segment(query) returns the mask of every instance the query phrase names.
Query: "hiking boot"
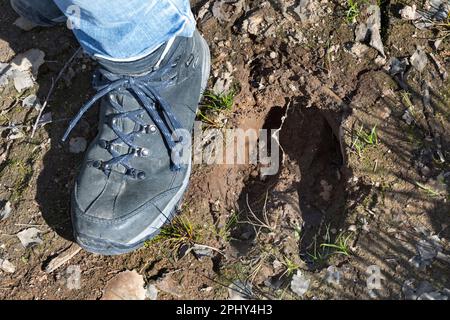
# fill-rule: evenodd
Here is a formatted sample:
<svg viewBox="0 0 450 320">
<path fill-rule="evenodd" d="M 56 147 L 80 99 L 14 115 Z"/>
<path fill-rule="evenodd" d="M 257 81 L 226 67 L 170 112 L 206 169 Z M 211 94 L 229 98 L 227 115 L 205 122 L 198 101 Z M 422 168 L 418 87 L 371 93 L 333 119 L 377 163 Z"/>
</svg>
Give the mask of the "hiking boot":
<svg viewBox="0 0 450 320">
<path fill-rule="evenodd" d="M 53 26 L 60 24 L 65 22 L 67 18 L 56 5 L 53 0 L 10 0 L 11 7 L 13 8 L 16 13 L 37 25 L 46 27 Z"/>
<path fill-rule="evenodd" d="M 80 111 L 72 121 L 63 139 L 64 140 L 86 111 L 101 99 L 100 121 L 97 135 L 88 149 L 72 195 L 72 218 L 75 240 L 87 251 L 107 255 L 123 254 L 139 248 L 148 240 L 157 235 L 161 227 L 173 217 L 187 187 L 191 170 L 191 135 L 198 105 L 209 75 L 210 59 L 208 45 L 199 33 L 195 32 L 192 38 L 177 37 L 143 59 L 133 62 L 113 62 L 100 59 L 100 68 L 94 76 L 94 85 L 98 92 Z"/>
</svg>

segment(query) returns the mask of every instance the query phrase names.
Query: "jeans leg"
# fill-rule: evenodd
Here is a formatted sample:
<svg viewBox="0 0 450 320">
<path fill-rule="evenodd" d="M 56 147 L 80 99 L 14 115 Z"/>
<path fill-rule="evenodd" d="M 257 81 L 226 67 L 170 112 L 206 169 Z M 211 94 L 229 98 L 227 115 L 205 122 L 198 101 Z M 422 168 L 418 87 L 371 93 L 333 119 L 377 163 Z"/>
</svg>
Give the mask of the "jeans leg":
<svg viewBox="0 0 450 320">
<path fill-rule="evenodd" d="M 53 26 L 66 21 L 66 17 L 61 11 L 55 4 L 53 0 L 10 0 L 11 5 L 14 10 L 21 16 L 33 22 L 38 25 L 43 26 Z"/>
<path fill-rule="evenodd" d="M 86 52 L 92 55 L 106 59 L 118 61 L 130 61 L 137 60 L 150 53 L 162 44 L 175 36 L 183 36 L 188 37 L 192 36 L 195 29 L 195 21 L 190 8 L 189 0 L 63 0 L 54 0 L 58 6 L 68 17 L 73 23 L 73 31 Z"/>
</svg>

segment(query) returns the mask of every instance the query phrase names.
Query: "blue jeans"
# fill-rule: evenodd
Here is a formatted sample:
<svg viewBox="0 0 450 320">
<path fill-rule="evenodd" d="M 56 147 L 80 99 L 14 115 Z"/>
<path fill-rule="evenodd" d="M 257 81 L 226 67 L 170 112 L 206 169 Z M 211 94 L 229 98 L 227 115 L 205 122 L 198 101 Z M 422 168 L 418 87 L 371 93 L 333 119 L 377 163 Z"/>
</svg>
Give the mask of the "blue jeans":
<svg viewBox="0 0 450 320">
<path fill-rule="evenodd" d="M 67 16 L 70 20 L 72 28 L 75 35 L 84 49 L 88 54 L 110 60 L 121 61 L 130 61 L 137 60 L 149 54 L 162 44 L 176 36 L 192 37 L 195 27 L 195 21 L 190 8 L 189 0 L 11 0 L 12 7 L 22 16 L 42 26 L 51 26 L 65 21 Z"/>
</svg>

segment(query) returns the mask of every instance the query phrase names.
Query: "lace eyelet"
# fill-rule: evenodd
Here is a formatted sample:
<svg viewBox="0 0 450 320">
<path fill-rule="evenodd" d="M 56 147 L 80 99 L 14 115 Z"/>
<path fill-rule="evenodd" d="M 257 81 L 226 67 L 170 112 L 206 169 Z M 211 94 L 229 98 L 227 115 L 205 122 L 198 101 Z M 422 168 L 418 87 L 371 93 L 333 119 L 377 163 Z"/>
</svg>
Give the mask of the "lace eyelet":
<svg viewBox="0 0 450 320">
<path fill-rule="evenodd" d="M 111 126 L 115 126 L 117 123 L 118 119 L 114 117 L 113 116 L 110 120 L 110 124 Z"/>
<path fill-rule="evenodd" d="M 108 141 L 104 140 L 99 140 L 98 144 L 101 148 L 106 149 L 108 149 L 110 145 L 110 143 Z"/>
<path fill-rule="evenodd" d="M 103 163 L 104 162 L 97 160 L 93 162 L 92 163 L 92 167 L 99 169 L 101 169 L 103 165 Z"/>
<path fill-rule="evenodd" d="M 140 171 L 132 168 L 127 170 L 126 175 L 127 175 L 135 179 L 141 180 L 145 179 L 146 175 L 144 171 Z"/>
<path fill-rule="evenodd" d="M 131 152 L 135 157 L 147 157 L 149 154 L 149 150 L 145 148 L 139 148 L 135 149 L 132 149 Z"/>
</svg>

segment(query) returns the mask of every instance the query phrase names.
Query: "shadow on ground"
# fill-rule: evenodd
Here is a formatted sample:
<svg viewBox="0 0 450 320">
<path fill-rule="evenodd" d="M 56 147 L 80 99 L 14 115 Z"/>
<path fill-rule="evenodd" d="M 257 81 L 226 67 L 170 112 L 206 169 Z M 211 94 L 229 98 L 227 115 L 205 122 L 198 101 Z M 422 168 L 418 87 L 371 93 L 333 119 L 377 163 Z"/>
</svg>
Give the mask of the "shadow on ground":
<svg viewBox="0 0 450 320">
<path fill-rule="evenodd" d="M 46 150 L 35 186 L 31 188 L 35 193 L 35 197 L 46 223 L 59 235 L 68 240 L 72 240 L 72 234 L 70 218 L 70 193 L 77 170 L 83 154 L 74 154 L 69 152 L 69 144 L 61 142 L 61 138 L 70 119 L 77 111 L 91 92 L 90 86 L 91 80 L 91 64 L 81 53 L 56 85 L 44 114 L 51 111 L 52 123 L 38 129 L 35 137 L 31 138 L 31 130 L 23 143 L 41 144 L 48 140 L 50 142 L 41 149 Z M 79 47 L 71 32 L 63 26 L 48 28 L 37 27 L 31 31 L 26 32 L 13 25 L 17 15 L 10 6 L 8 2 L 1 2 L 0 7 L 0 41 L 6 42 L 9 47 L 8 52 L 0 52 L 1 62 L 7 62 L 17 54 L 33 48 L 40 49 L 46 54 L 45 58 L 46 62 L 41 66 L 37 79 L 37 90 L 36 94 L 43 104 L 53 82 L 62 68 Z M 89 140 L 93 136 L 96 126 L 96 114 L 90 113 L 72 135 L 72 137 L 82 136 Z M 27 125 L 33 125 L 37 116 L 37 111 L 33 111 L 26 119 Z"/>
</svg>

